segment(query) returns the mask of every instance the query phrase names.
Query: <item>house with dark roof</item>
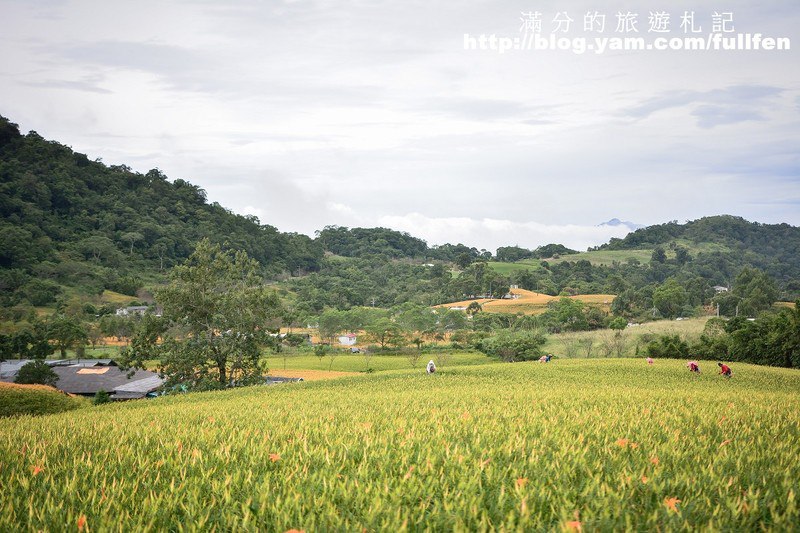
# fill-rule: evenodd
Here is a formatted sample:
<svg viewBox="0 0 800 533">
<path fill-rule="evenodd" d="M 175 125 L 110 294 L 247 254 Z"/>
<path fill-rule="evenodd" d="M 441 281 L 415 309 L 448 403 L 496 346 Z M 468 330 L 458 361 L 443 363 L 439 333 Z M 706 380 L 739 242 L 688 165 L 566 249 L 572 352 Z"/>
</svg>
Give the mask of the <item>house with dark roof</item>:
<svg viewBox="0 0 800 533">
<path fill-rule="evenodd" d="M 163 379 L 153 372 L 145 370 L 138 370 L 134 372 L 121 370 L 116 366 L 86 366 L 75 365 L 71 366 L 56 366 L 52 368 L 59 378 L 55 386 L 60 390 L 72 394 L 92 397 L 102 390 L 109 393 L 112 400 L 135 399 L 155 396 L 164 383 Z"/>
</svg>

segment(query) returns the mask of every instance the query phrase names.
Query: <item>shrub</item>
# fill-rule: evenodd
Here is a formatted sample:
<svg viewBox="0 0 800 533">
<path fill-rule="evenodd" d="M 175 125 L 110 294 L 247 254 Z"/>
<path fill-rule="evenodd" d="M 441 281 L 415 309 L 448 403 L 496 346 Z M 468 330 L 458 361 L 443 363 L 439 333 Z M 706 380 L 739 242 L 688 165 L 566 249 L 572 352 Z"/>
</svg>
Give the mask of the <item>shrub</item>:
<svg viewBox="0 0 800 533">
<path fill-rule="evenodd" d="M 51 387 L 39 385 L 20 385 L 0 382 L 0 417 L 24 415 L 39 415 L 56 413 L 84 407 L 87 403 L 85 399 L 76 397 L 71 397 Z"/>
<path fill-rule="evenodd" d="M 99 405 L 111 402 L 110 394 L 101 388 L 95 395 L 93 399 L 93 405 Z"/>
<path fill-rule="evenodd" d="M 649 357 L 658 358 L 685 358 L 689 356 L 690 351 L 688 343 L 682 339 L 676 334 L 671 335 L 667 334 L 660 336 L 655 340 L 648 343 L 646 347 L 646 352 Z"/>
<path fill-rule="evenodd" d="M 20 384 L 36 384 L 54 386 L 58 380 L 58 376 L 44 360 L 35 360 L 24 365 L 20 369 L 15 379 L 15 383 Z"/>
<path fill-rule="evenodd" d="M 501 330 L 501 331 L 482 340 L 477 348 L 484 353 L 497 357 L 509 362 L 537 359 L 543 354 L 541 347 L 545 344 L 546 340 L 545 336 L 539 332 L 527 331 L 519 331 Z"/>
</svg>

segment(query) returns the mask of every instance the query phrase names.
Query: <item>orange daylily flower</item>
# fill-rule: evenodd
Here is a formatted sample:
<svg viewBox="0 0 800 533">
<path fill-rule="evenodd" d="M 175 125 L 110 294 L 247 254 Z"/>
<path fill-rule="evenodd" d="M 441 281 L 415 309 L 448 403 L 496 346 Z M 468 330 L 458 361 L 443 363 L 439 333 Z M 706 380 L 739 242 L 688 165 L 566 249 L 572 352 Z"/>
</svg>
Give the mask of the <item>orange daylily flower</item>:
<svg viewBox="0 0 800 533">
<path fill-rule="evenodd" d="M 582 525 L 580 521 L 576 520 L 572 521 L 570 521 L 565 524 L 566 528 L 572 531 L 578 531 L 578 532 L 582 531 Z"/>
<path fill-rule="evenodd" d="M 408 480 L 411 476 L 415 468 L 416 467 L 412 465 L 404 476 L 404 480 Z"/>
<path fill-rule="evenodd" d="M 528 482 L 528 478 L 518 478 L 516 481 L 516 487 L 519 488 L 523 488 Z"/>
<path fill-rule="evenodd" d="M 643 475 L 641 478 L 641 482 L 644 484 L 646 484 L 648 482 L 649 478 Z"/>
<path fill-rule="evenodd" d="M 77 521 L 77 525 L 78 531 L 82 531 L 86 525 L 86 516 L 84 515 L 80 515 Z"/>
<path fill-rule="evenodd" d="M 280 459 L 280 455 L 276 453 L 270 453 L 269 456 L 270 461 L 274 463 L 279 461 Z"/>
<path fill-rule="evenodd" d="M 37 465 L 36 465 L 32 467 L 32 475 L 36 476 L 37 475 L 42 471 L 43 471 L 44 468 Z"/>
<path fill-rule="evenodd" d="M 720 444 L 720 448 L 725 446 L 731 442 L 731 439 L 726 439 Z"/>
<path fill-rule="evenodd" d="M 659 461 L 658 457 L 652 457 L 651 459 L 650 457 L 650 462 L 655 465 L 658 465 L 660 461 Z"/>
<path fill-rule="evenodd" d="M 679 512 L 678 507 L 677 509 L 677 504 L 681 502 L 681 500 L 676 497 L 672 497 L 670 498 L 666 498 L 664 501 L 664 505 L 669 509 L 675 512 Z"/>
</svg>

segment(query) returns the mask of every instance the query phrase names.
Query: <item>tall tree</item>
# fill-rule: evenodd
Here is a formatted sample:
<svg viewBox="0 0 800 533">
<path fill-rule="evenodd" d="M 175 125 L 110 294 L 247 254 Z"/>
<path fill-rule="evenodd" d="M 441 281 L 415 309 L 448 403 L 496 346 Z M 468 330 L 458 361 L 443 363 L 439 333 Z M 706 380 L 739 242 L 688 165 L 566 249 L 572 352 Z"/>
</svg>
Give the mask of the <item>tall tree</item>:
<svg viewBox="0 0 800 533">
<path fill-rule="evenodd" d="M 87 331 L 78 319 L 67 315 L 57 315 L 48 324 L 48 337 L 54 342 L 56 349 L 58 349 L 62 358 L 66 358 L 66 350 L 85 344 L 88 339 Z"/>
<path fill-rule="evenodd" d="M 264 370 L 260 364 L 261 347 L 271 342 L 268 331 L 279 326 L 282 307 L 276 294 L 264 285 L 258 269 L 258 263 L 242 251 L 233 252 L 227 251 L 205 239 L 199 243 L 195 251 L 184 264 L 173 268 L 169 285 L 156 293 L 156 299 L 163 308 L 163 324 L 145 321 L 134 339 L 124 362 L 125 366 L 142 367 L 145 360 L 156 354 L 160 355 L 161 369 L 168 379 L 168 384 L 178 384 L 195 389 L 228 387 L 258 382 Z M 163 339 L 161 345 L 157 346 L 159 336 Z"/>
</svg>

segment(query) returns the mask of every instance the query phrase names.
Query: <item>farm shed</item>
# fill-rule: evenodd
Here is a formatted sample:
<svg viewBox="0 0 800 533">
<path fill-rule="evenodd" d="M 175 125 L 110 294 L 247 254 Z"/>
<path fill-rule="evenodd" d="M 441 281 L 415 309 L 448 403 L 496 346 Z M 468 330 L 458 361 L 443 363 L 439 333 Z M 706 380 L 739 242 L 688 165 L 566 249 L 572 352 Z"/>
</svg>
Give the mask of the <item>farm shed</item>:
<svg viewBox="0 0 800 533">
<path fill-rule="evenodd" d="M 137 370 L 129 379 L 128 375 L 129 371 L 122 371 L 117 366 L 88 367 L 74 366 L 52 368 L 59 378 L 55 387 L 67 393 L 93 397 L 98 391 L 103 390 L 109 393 L 112 399 L 127 399 L 142 398 L 158 390 L 164 382 L 156 373 L 144 370 Z"/>
</svg>

